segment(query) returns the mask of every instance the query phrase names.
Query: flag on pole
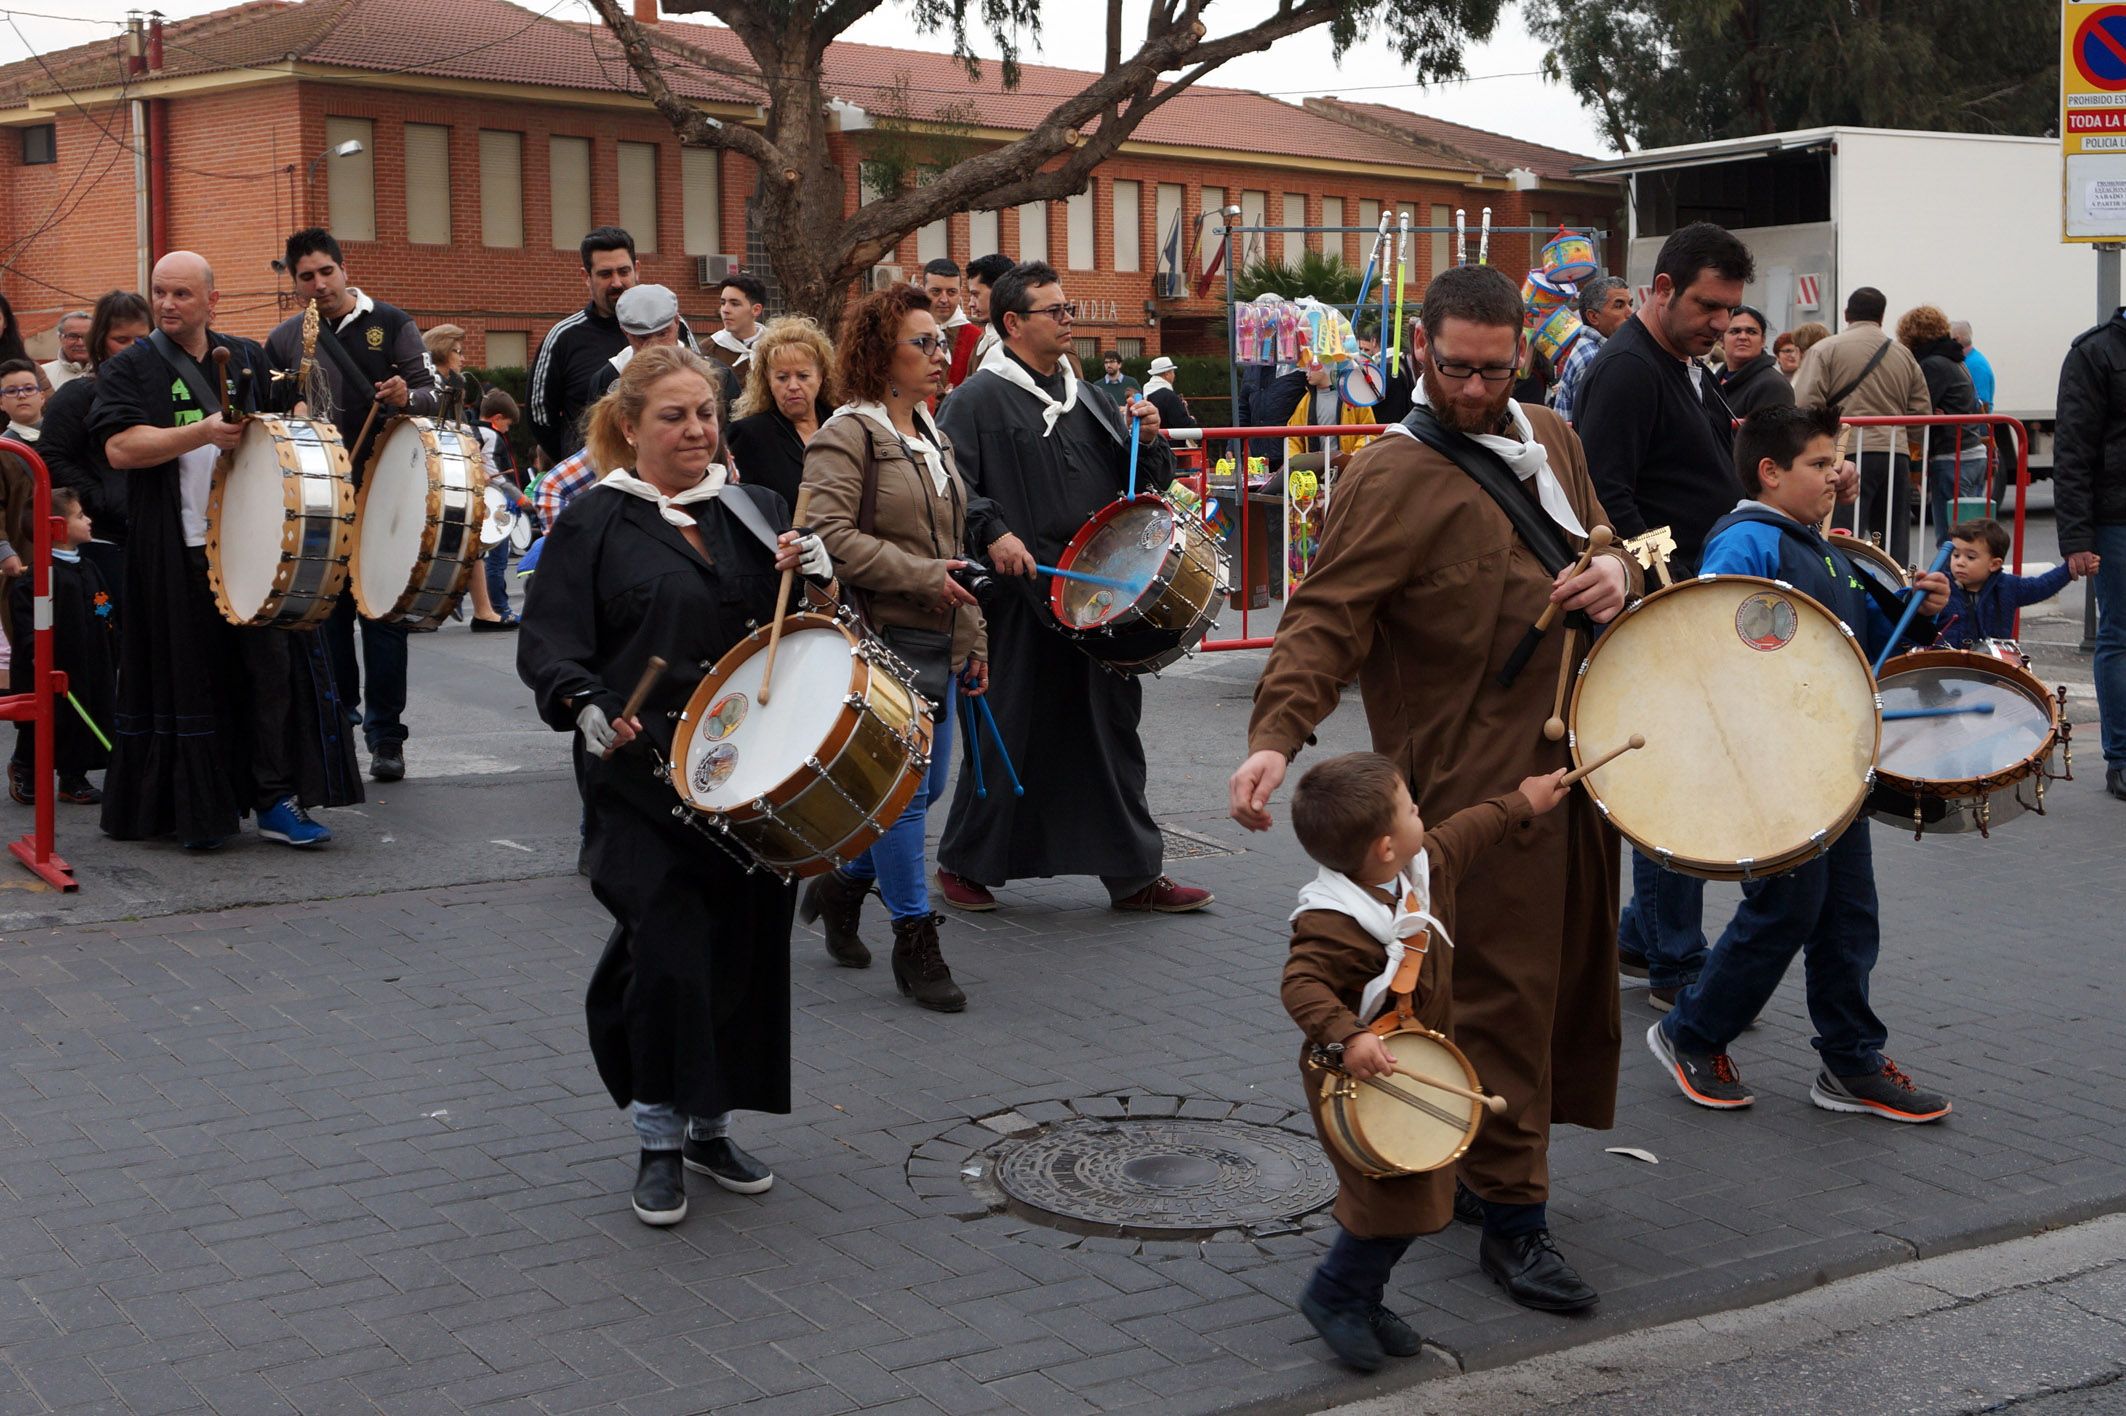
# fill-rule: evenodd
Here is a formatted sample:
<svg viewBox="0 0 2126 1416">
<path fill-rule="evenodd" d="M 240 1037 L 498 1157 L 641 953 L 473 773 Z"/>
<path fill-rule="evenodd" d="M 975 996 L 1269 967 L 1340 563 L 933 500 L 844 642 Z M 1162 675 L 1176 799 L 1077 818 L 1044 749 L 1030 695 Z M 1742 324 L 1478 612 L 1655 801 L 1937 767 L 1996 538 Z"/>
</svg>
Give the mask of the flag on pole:
<svg viewBox="0 0 2126 1416">
<path fill-rule="evenodd" d="M 1224 233 L 1221 237 L 1218 249 L 1212 256 L 1196 283 L 1195 294 L 1197 298 L 1204 298 L 1227 257 L 1231 242 L 1230 233 Z M 1220 213 L 1206 211 L 1199 219 L 1199 223 Z"/>
<path fill-rule="evenodd" d="M 1183 213 L 1177 206 L 1162 248 L 1160 291 L 1162 297 L 1171 298 L 1180 294 L 1184 287 L 1183 266 Z"/>
</svg>

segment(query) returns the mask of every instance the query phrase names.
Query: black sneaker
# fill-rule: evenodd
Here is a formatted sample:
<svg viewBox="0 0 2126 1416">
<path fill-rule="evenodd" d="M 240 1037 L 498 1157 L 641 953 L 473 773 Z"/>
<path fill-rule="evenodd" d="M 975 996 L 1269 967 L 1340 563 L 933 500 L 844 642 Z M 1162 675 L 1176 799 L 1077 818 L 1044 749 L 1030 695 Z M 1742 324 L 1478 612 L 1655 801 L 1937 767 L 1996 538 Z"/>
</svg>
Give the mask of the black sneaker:
<svg viewBox="0 0 2126 1416">
<path fill-rule="evenodd" d="M 1298 1309 L 1339 1359 L 1360 1372 L 1369 1373 L 1378 1371 L 1384 1364 L 1387 1354 L 1367 1312 L 1363 1310 L 1332 1309 L 1306 1293 L 1298 1302 Z"/>
<path fill-rule="evenodd" d="M 640 1154 L 638 1173 L 631 1197 L 632 1207 L 637 1218 L 645 1224 L 658 1227 L 674 1226 L 686 1217 L 688 1206 L 685 1192 L 684 1173 L 680 1152 L 643 1150 Z"/>
<path fill-rule="evenodd" d="M 387 783 L 402 780 L 405 774 L 405 766 L 402 743 L 395 741 L 381 741 L 372 751 L 370 775 L 373 780 Z"/>
<path fill-rule="evenodd" d="M 701 1141 L 688 1135 L 684 1143 L 683 1154 L 686 1169 L 706 1175 L 727 1190 L 742 1194 L 757 1194 L 768 1190 L 773 1182 L 773 1175 L 768 1169 L 725 1137 Z"/>
<path fill-rule="evenodd" d="M 1754 1097 L 1741 1080 L 1738 1072 L 1728 1054 L 1698 1054 L 1677 1050 L 1660 1021 L 1648 1029 L 1646 1039 L 1649 1049 L 1662 1064 L 1687 1099 L 1698 1105 L 1714 1109 L 1735 1109 L 1752 1105 Z"/>
<path fill-rule="evenodd" d="M 71 776 L 61 775 L 58 780 L 55 796 L 58 802 L 80 805 L 97 805 L 104 799 L 100 789 L 90 782 L 84 773 Z"/>
<path fill-rule="evenodd" d="M 1622 975 L 1643 980 L 1649 977 L 1648 960 L 1645 956 L 1620 944 L 1618 948 L 1619 970 Z"/>
<path fill-rule="evenodd" d="M 10 758 L 7 770 L 9 795 L 17 804 L 34 805 L 34 788 L 29 770 L 23 762 Z"/>
<path fill-rule="evenodd" d="M 1941 1095 L 1922 1090 L 1896 1064 L 1885 1057 L 1881 1072 L 1871 1076 L 1837 1077 L 1821 1069 L 1810 1090 L 1810 1098 L 1817 1107 L 1834 1112 L 1874 1114 L 1896 1122 L 1929 1123 L 1951 1113 L 1951 1103 Z"/>
<path fill-rule="evenodd" d="M 1419 1334 L 1399 1316 L 1379 1304 L 1375 1304 L 1366 1312 L 1366 1319 L 1382 1349 L 1387 1355 L 1400 1358 L 1413 1357 L 1421 1351 L 1422 1343 Z"/>
</svg>

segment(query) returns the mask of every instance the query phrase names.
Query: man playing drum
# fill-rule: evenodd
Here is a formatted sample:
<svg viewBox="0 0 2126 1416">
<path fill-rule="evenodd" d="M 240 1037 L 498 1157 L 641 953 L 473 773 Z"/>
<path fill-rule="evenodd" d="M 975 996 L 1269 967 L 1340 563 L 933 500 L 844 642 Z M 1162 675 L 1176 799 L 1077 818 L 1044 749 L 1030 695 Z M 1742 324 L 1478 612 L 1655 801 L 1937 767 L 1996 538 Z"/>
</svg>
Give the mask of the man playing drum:
<svg viewBox="0 0 2126 1416">
<path fill-rule="evenodd" d="M 1520 292 L 1494 267 L 1446 270 L 1428 286 L 1413 347 L 1422 374 L 1408 428 L 1432 419 L 1502 457 L 1500 496 L 1522 499 L 1512 511 L 1449 458 L 1412 436 L 1386 435 L 1358 452 L 1338 481 L 1313 569 L 1289 602 L 1256 692 L 1247 759 L 1230 781 L 1231 815 L 1252 830 L 1269 828 L 1268 803 L 1292 759 L 1356 678 L 1376 749 L 1402 768 L 1414 797 L 1443 819 L 1508 790 L 1520 778 L 1570 765 L 1565 742 L 1545 740 L 1556 681 L 1532 666 L 1503 688 L 1496 675 L 1549 603 L 1606 623 L 1639 585 L 1638 566 L 1618 547 L 1594 554 L 1584 570 L 1546 571 L 1512 518 L 1540 519 L 1545 537 L 1581 536 L 1605 521 L 1576 436 L 1546 408 L 1520 409 L 1509 396 L 1522 356 Z M 1452 986 L 1457 1041 L 1508 1109 L 1488 1120 L 1460 1164 L 1462 1180 L 1483 1203 L 1482 1267 L 1516 1302 L 1550 1311 L 1579 1310 L 1598 1298 L 1555 1248 L 1546 1223 L 1548 1137 L 1553 1120 L 1606 1129 L 1613 1121 L 1619 1028 L 1614 949 L 1618 880 L 1617 841 L 1583 793 L 1560 810 L 1513 832 L 1491 871 L 1458 892 L 1459 930 L 1483 945 L 1458 954 Z"/>
<path fill-rule="evenodd" d="M 390 415 L 434 416 L 439 404 L 437 376 L 420 332 L 410 315 L 351 286 L 338 242 L 323 228 L 308 228 L 288 237 L 284 258 L 300 299 L 317 301 L 319 316 L 314 350 L 304 350 L 303 313 L 283 321 L 268 335 L 265 352 L 278 377 L 279 407 L 305 402 L 308 416 L 329 418 L 342 436 L 355 486 L 359 489 L 370 455 Z M 343 594 L 323 629 L 351 716 L 363 700 L 362 671 L 367 668 L 367 707 L 359 719 L 371 755 L 371 776 L 385 783 L 404 777 L 403 744 L 408 734 L 402 718 L 407 698 L 407 627 L 358 617 L 352 592 Z M 298 387 L 309 353 L 313 387 Z M 360 622 L 361 661 L 355 658 L 355 633 Z"/>
<path fill-rule="evenodd" d="M 363 791 L 328 659 L 315 635 L 227 624 L 217 609 L 209 577 L 207 512 L 216 459 L 242 437 L 242 420 L 226 416 L 212 357 L 227 349 L 231 410 L 256 409 L 267 400 L 268 369 L 259 345 L 208 329 L 219 295 L 206 260 L 192 252 L 171 252 L 153 270 L 151 297 L 157 330 L 101 365 L 90 427 L 112 468 L 126 473 L 131 530 L 124 597 L 131 618 L 123 637 L 112 763 L 106 778 L 101 829 L 122 840 L 175 833 L 188 848 L 212 849 L 239 829 L 239 815 L 256 809 L 261 836 L 293 846 L 315 846 L 332 837 L 304 808 L 358 803 Z"/>
<path fill-rule="evenodd" d="M 1064 361 L 1076 311 L 1049 265 L 1028 261 L 996 279 L 989 312 L 1002 341 L 943 406 L 938 424 L 955 448 L 958 470 L 970 489 L 966 540 L 1004 579 L 987 605 L 993 682 L 988 695 L 1005 751 L 1022 774 L 1026 795 L 976 792 L 973 772 L 963 770 L 938 854 L 940 887 L 948 903 L 964 911 L 996 908 L 991 888 L 1017 878 L 1089 873 L 1100 877 L 1117 909 L 1177 912 L 1199 909 L 1211 901 L 1208 891 L 1180 885 L 1161 873 L 1163 842 L 1146 800 L 1147 763 L 1139 731 L 1143 686 L 1109 671 L 1058 633 L 1045 605 L 1049 584 L 1036 578 L 1036 563 L 1054 566 L 1087 518 L 1122 495 L 1128 482 L 1130 426 L 1121 417 L 1136 418 L 1140 487 L 1159 491 L 1173 479 L 1174 464 L 1153 406 L 1138 398 L 1122 411 L 1077 381 Z"/>
</svg>

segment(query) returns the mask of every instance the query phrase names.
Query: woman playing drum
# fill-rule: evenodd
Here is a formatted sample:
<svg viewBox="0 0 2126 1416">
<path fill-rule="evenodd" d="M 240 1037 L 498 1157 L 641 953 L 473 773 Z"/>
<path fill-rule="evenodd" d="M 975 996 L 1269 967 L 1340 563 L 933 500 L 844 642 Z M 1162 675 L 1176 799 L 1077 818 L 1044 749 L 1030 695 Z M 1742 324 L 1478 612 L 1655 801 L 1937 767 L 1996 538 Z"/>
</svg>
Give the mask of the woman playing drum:
<svg viewBox="0 0 2126 1416">
<path fill-rule="evenodd" d="M 546 722 L 557 731 L 577 731 L 586 814 L 586 851 L 593 892 L 615 921 L 586 1002 L 593 1056 L 615 1103 L 631 1107 L 642 1153 L 632 1200 L 638 1218 L 651 1225 L 675 1224 L 686 1215 L 683 1164 L 742 1194 L 767 1190 L 773 1176 L 727 1136 L 728 1114 L 738 1108 L 785 1114 L 789 1109 L 789 940 L 794 891 L 771 874 L 757 873 L 673 814 L 679 802 L 657 768 L 670 749 L 672 719 L 706 669 L 776 608 L 778 572 L 796 564 L 823 575 L 827 557 L 816 539 L 784 531 L 772 552 L 717 497 L 724 485 L 711 366 L 682 347 L 643 350 L 589 415 L 588 444 L 598 466 L 614 469 L 552 531 L 525 610 L 517 664 Z M 787 527 L 789 510 L 771 491 L 737 488 L 771 526 Z M 671 664 L 630 717 L 622 707 L 655 656 Z"/>
<path fill-rule="evenodd" d="M 876 633 L 915 671 L 915 688 L 937 706 L 928 776 L 898 820 L 871 850 L 848 866 L 815 878 L 804 895 L 806 921 L 823 917 L 828 952 L 845 967 L 868 967 L 871 954 L 856 933 L 862 904 L 874 880 L 894 920 L 894 978 L 901 992 L 931 1010 L 959 1012 L 966 1000 L 941 957 L 926 877 L 924 836 L 927 805 L 941 794 L 948 778 L 955 698 L 987 691 L 985 626 L 974 595 L 950 574 L 965 564 L 967 490 L 954 468 L 952 445 L 932 422 L 924 403 L 942 387 L 950 351 L 920 290 L 899 286 L 865 297 L 847 315 L 839 342 L 837 383 L 848 400 L 810 440 L 803 472 L 819 529 L 839 575 Z"/>
</svg>

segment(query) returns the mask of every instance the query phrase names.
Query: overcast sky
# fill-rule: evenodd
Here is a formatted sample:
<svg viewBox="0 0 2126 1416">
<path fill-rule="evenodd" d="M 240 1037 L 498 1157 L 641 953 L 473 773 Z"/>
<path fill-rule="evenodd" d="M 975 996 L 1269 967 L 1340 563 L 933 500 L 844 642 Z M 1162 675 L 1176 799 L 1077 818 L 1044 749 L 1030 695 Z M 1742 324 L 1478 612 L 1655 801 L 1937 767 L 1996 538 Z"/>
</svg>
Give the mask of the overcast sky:
<svg viewBox="0 0 2126 1416">
<path fill-rule="evenodd" d="M 1256 87 L 1282 96 L 1335 95 L 1393 105 L 1583 153 L 1605 155 L 1612 151 L 1588 113 L 1564 86 L 1546 84 L 1537 75 L 1544 47 L 1524 33 L 1517 7 L 1509 4 L 1494 40 L 1470 50 L 1465 60 L 1469 82 L 1437 88 L 1417 87 L 1383 42 L 1362 43 L 1336 63 L 1321 29 L 1282 41 L 1271 51 L 1237 60 L 1218 69 L 1208 82 L 1235 87 Z M 123 0 L 29 0 L 47 17 L 13 12 L 11 21 L 0 22 L 0 63 L 27 57 L 31 45 L 42 51 L 68 47 L 119 30 L 129 5 Z M 1104 32 L 1100 26 L 1062 22 L 1065 13 L 1098 13 L 1089 7 L 1055 3 L 1047 8 L 1053 19 L 1045 48 L 1028 58 L 1075 68 L 1097 68 L 1103 60 Z M 942 36 L 912 36 L 903 6 L 890 5 L 858 26 L 849 37 L 869 43 L 943 49 L 949 47 Z M 1275 0 L 1223 0 L 1208 10 L 1213 34 L 1227 33 L 1272 10 Z M 224 7 L 212 0 L 137 0 L 178 18 Z M 529 8 L 550 11 L 558 18 L 594 18 L 584 0 L 540 0 Z M 1125 11 L 1125 38 L 1141 32 L 1144 5 L 1131 2 Z"/>
</svg>

